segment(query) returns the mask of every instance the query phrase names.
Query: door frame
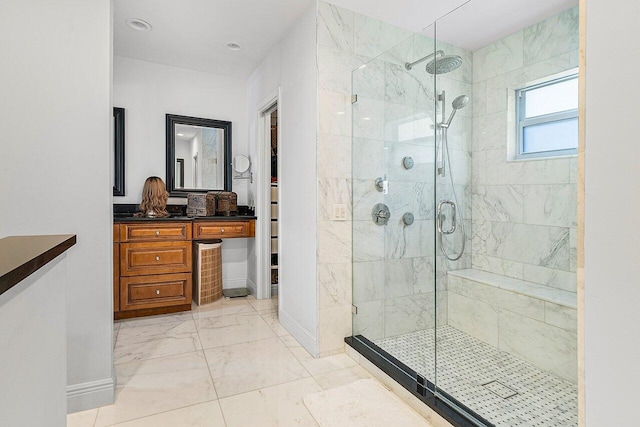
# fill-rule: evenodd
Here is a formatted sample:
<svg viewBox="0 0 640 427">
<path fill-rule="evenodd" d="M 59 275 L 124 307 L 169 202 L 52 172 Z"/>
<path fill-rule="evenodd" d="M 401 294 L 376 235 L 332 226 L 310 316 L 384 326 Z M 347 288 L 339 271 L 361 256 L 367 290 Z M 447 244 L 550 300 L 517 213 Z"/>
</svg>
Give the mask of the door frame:
<svg viewBox="0 0 640 427">
<path fill-rule="evenodd" d="M 257 158 L 258 174 L 256 194 L 256 213 L 257 217 L 256 232 L 257 283 L 257 299 L 266 299 L 271 297 L 271 175 L 270 136 L 267 140 L 267 128 L 270 134 L 270 115 L 264 115 L 276 105 L 278 110 L 277 125 L 277 134 L 278 142 L 281 142 L 281 88 L 279 87 L 264 99 L 257 111 L 257 121 L 258 135 Z M 280 162 L 278 162 L 278 177 L 280 180 Z M 278 286 L 278 293 L 282 287 Z M 280 246 L 280 238 L 277 245 Z"/>
</svg>

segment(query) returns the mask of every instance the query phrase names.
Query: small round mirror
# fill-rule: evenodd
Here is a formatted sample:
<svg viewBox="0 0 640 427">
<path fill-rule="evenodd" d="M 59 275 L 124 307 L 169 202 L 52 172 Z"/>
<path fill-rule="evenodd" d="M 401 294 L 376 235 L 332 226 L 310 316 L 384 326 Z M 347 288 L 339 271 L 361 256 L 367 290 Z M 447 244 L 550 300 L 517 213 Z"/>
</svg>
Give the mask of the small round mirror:
<svg viewBox="0 0 640 427">
<path fill-rule="evenodd" d="M 247 156 L 239 154 L 234 157 L 233 162 L 233 166 L 234 170 L 238 173 L 243 173 L 247 172 L 250 168 L 251 166 L 251 162 L 249 158 Z"/>
</svg>

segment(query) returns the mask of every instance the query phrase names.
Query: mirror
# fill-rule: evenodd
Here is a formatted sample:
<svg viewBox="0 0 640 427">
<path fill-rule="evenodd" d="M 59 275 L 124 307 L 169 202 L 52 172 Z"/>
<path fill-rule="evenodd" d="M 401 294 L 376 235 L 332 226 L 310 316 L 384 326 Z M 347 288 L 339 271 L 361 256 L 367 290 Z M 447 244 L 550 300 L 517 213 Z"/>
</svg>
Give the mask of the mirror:
<svg viewBox="0 0 640 427">
<path fill-rule="evenodd" d="M 231 167 L 231 122 L 218 120 L 174 115 L 166 114 L 166 177 L 167 189 L 172 197 L 186 197 L 188 193 L 218 190 L 231 191 L 232 186 Z"/>
<path fill-rule="evenodd" d="M 113 196 L 125 196 L 125 154 L 124 150 L 125 146 L 125 109 L 123 108 L 114 107 L 113 110 L 114 124 L 114 159 L 113 192 Z"/>
<path fill-rule="evenodd" d="M 246 173 L 250 169 L 251 165 L 251 161 L 250 160 L 247 156 L 243 155 L 236 155 L 233 160 L 233 167 L 236 172 L 242 174 Z"/>
</svg>

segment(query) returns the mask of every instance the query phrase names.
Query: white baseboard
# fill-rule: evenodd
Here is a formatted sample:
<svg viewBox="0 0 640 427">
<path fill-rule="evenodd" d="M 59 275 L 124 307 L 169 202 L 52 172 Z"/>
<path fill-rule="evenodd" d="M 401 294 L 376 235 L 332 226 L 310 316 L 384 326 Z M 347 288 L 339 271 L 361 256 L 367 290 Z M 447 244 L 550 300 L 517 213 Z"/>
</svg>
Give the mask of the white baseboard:
<svg viewBox="0 0 640 427">
<path fill-rule="evenodd" d="M 252 295 L 256 296 L 257 294 L 257 286 L 251 279 L 247 278 L 246 281 L 246 286 L 249 290 L 249 293 Z"/>
<path fill-rule="evenodd" d="M 115 371 L 112 371 L 112 377 L 94 381 L 67 386 L 67 413 L 73 413 L 113 404 L 115 400 L 115 392 L 116 382 Z"/>
<path fill-rule="evenodd" d="M 223 279 L 223 289 L 235 288 L 242 287 L 247 287 L 248 285 L 248 280 L 244 278 L 240 278 L 238 279 Z"/>
<path fill-rule="evenodd" d="M 315 337 L 308 333 L 301 325 L 285 312 L 280 309 L 278 319 L 280 323 L 308 352 L 315 357 L 317 357 L 317 345 Z"/>
</svg>

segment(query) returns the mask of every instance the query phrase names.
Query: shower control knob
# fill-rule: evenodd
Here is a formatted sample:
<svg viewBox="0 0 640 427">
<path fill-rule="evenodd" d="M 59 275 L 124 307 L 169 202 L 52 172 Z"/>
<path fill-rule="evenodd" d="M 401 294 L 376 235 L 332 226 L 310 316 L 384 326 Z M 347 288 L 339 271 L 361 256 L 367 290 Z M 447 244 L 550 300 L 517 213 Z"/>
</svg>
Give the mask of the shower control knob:
<svg viewBox="0 0 640 427">
<path fill-rule="evenodd" d="M 389 209 L 385 204 L 379 203 L 374 206 L 372 210 L 372 219 L 374 223 L 378 225 L 383 226 L 387 224 L 391 216 Z"/>
<path fill-rule="evenodd" d="M 409 226 L 413 224 L 414 220 L 414 216 L 413 214 L 408 212 L 409 213 L 405 213 L 402 218 L 405 225 Z"/>
<path fill-rule="evenodd" d="M 405 169 L 409 170 L 413 168 L 414 166 L 414 161 L 412 157 L 408 156 L 403 158 L 403 165 Z"/>
</svg>

